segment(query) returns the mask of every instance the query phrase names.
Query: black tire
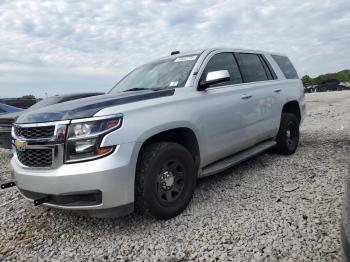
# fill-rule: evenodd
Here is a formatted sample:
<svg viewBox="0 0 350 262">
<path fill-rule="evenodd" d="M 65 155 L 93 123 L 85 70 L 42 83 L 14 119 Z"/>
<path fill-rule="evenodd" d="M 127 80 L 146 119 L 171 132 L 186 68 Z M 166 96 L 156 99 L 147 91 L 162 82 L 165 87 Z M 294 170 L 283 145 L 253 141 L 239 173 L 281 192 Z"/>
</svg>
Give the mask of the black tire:
<svg viewBox="0 0 350 262">
<path fill-rule="evenodd" d="M 136 212 L 143 214 L 149 214 L 158 219 L 167 219 L 175 217 L 185 209 L 191 200 L 193 195 L 196 183 L 196 177 L 194 161 L 190 153 L 182 146 L 176 143 L 166 142 L 159 142 L 149 145 L 144 148 L 140 154 L 137 166 L 135 184 L 135 206 Z"/>
<path fill-rule="evenodd" d="M 297 118 L 294 114 L 288 113 L 282 113 L 279 131 L 277 135 L 276 140 L 277 143 L 276 148 L 277 152 L 278 152 L 285 155 L 289 155 L 293 154 L 296 150 L 298 146 L 299 142 L 299 122 Z"/>
</svg>

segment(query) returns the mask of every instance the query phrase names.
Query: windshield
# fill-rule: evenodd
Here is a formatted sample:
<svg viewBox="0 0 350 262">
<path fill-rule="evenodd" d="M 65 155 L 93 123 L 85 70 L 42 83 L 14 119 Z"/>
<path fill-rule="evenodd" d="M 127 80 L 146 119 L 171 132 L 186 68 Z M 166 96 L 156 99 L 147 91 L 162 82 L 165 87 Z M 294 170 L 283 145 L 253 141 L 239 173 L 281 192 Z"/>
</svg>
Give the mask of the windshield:
<svg viewBox="0 0 350 262">
<path fill-rule="evenodd" d="M 118 83 L 117 83 L 109 93 L 115 93 L 128 91 L 147 90 L 155 90 L 169 88 L 175 88 L 184 86 L 191 71 L 199 55 L 197 54 L 190 54 L 192 55 L 181 56 L 183 57 L 172 58 L 161 60 L 151 63 L 142 66 L 137 68 L 130 73 Z"/>
</svg>

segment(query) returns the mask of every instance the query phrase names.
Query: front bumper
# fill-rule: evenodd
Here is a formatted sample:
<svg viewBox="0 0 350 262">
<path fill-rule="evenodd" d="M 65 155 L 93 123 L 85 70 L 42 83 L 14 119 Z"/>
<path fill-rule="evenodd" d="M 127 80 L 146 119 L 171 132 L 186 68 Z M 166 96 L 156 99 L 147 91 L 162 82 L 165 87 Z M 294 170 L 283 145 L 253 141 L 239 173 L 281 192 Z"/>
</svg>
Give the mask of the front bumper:
<svg viewBox="0 0 350 262">
<path fill-rule="evenodd" d="M 120 144 L 112 154 L 97 160 L 71 164 L 65 164 L 55 169 L 44 170 L 30 169 L 21 166 L 15 156 L 11 159 L 11 165 L 13 169 L 13 178 L 22 195 L 33 202 L 35 195 L 48 195 L 57 200 L 45 203 L 44 205 L 62 209 L 99 211 L 132 205 L 134 198 L 134 169 L 133 156 L 136 143 Z M 62 199 L 66 196 L 83 195 L 88 192 L 100 192 L 101 197 L 98 200 L 98 193 L 95 200 L 88 197 L 89 201 L 76 203 L 59 202 L 57 199 Z"/>
</svg>

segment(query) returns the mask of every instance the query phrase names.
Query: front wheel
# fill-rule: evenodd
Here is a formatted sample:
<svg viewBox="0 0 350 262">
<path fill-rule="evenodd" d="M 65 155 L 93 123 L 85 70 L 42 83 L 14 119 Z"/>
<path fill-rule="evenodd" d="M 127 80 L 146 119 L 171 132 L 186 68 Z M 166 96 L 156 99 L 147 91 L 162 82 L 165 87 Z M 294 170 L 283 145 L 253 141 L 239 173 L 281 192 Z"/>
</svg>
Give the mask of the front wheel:
<svg viewBox="0 0 350 262">
<path fill-rule="evenodd" d="M 297 118 L 294 114 L 288 113 L 282 113 L 279 131 L 277 136 L 276 139 L 277 144 L 276 147 L 277 151 L 282 154 L 287 155 L 293 154 L 296 150 L 298 146 L 299 142 L 299 122 Z"/>
<path fill-rule="evenodd" d="M 137 167 L 135 186 L 136 211 L 145 214 L 149 213 L 156 218 L 161 219 L 168 219 L 174 217 L 183 211 L 191 200 L 194 192 L 196 181 L 195 167 L 192 155 L 182 146 L 178 144 L 169 142 L 158 142 L 149 145 L 144 148 L 140 154 Z"/>
</svg>

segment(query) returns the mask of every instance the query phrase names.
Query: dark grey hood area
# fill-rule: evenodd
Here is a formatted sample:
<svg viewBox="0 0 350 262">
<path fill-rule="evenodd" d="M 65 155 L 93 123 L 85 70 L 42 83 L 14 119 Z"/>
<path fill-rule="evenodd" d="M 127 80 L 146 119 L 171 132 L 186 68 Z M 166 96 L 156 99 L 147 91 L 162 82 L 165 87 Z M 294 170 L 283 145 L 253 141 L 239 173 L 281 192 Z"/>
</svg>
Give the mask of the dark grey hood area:
<svg viewBox="0 0 350 262">
<path fill-rule="evenodd" d="M 145 100 L 158 98 L 173 95 L 175 91 L 174 89 L 167 89 L 169 90 L 151 91 L 144 91 L 130 92 L 115 94 L 109 94 L 90 97 L 57 104 L 34 110 L 23 114 L 17 119 L 16 123 L 22 124 L 31 123 L 36 123 L 57 121 L 92 117 L 99 111 L 104 108 L 129 103 Z"/>
<path fill-rule="evenodd" d="M 7 123 L 12 122 L 10 121 L 14 122 L 18 117 L 24 113 L 26 112 L 24 111 L 20 111 L 16 112 L 8 113 L 0 115 L 0 123 L 6 122 Z"/>
</svg>

